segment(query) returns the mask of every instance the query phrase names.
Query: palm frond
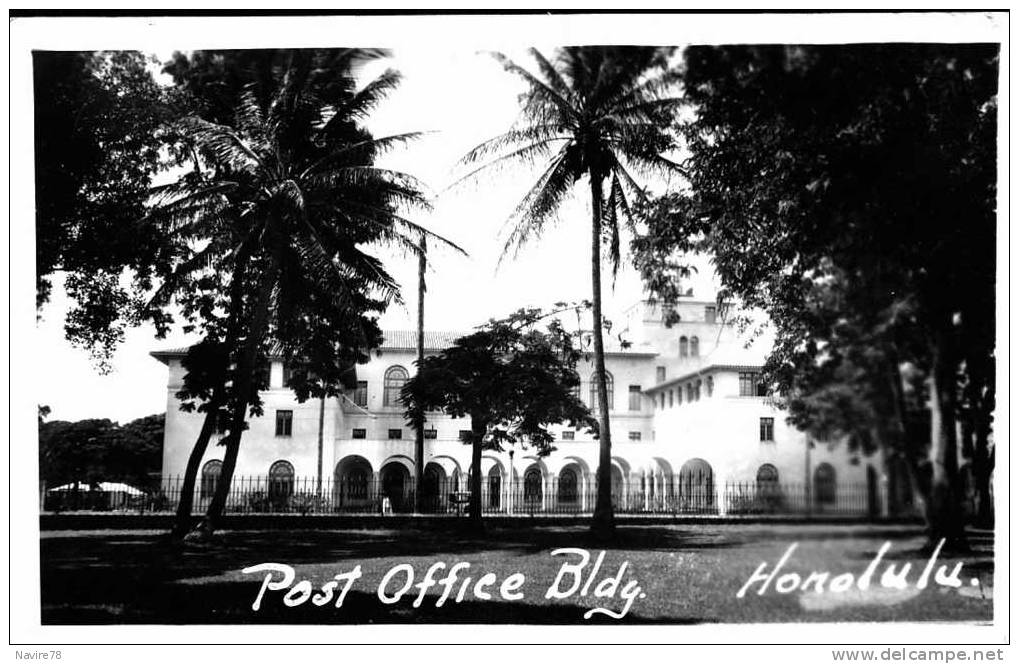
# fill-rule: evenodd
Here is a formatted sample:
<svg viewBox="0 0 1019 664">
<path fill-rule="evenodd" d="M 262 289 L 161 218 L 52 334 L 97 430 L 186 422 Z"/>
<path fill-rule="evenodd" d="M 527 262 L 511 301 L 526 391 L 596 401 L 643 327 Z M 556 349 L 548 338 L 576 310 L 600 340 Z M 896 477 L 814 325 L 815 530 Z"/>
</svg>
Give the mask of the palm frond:
<svg viewBox="0 0 1019 664">
<path fill-rule="evenodd" d="M 515 148 L 522 143 L 542 141 L 559 138 L 568 139 L 569 135 L 563 131 L 560 126 L 553 124 L 536 124 L 518 129 L 513 129 L 481 143 L 471 149 L 459 160 L 460 164 L 469 165 L 496 156 L 506 150 Z"/>
<path fill-rule="evenodd" d="M 351 98 L 337 107 L 334 114 L 323 128 L 328 133 L 333 127 L 333 122 L 357 120 L 362 120 L 368 117 L 369 113 L 397 87 L 402 80 L 402 75 L 398 70 L 388 69 L 354 94 Z"/>
<path fill-rule="evenodd" d="M 418 244 L 421 238 L 431 240 L 467 256 L 467 252 L 457 244 L 390 210 L 369 204 L 352 201 L 345 201 L 344 206 L 352 215 L 370 224 L 373 228 L 381 233 L 385 240 L 402 247 L 414 254 L 419 253 L 420 248 Z M 349 214 L 335 206 L 331 207 L 336 213 Z"/>
<path fill-rule="evenodd" d="M 537 48 L 531 47 L 528 52 L 538 65 L 539 69 L 551 88 L 558 92 L 561 96 L 572 104 L 576 101 L 574 92 L 558 70 L 554 66 Z"/>
<path fill-rule="evenodd" d="M 516 222 L 505 243 L 502 255 L 504 257 L 513 250 L 514 257 L 532 236 L 539 237 L 547 222 L 554 216 L 562 202 L 568 194 L 574 182 L 574 176 L 570 169 L 565 147 L 556 156 L 542 175 L 516 207 L 506 223 Z"/>
<path fill-rule="evenodd" d="M 499 173 L 501 169 L 508 167 L 516 163 L 530 162 L 537 158 L 546 157 L 551 153 L 553 143 L 571 140 L 567 137 L 554 137 L 528 144 L 490 160 L 465 174 L 446 187 L 445 192 L 461 184 L 472 180 L 483 172 L 488 172 L 494 176 Z"/>
<path fill-rule="evenodd" d="M 307 178 L 310 185 L 317 188 L 332 188 L 338 193 L 346 189 L 365 190 L 365 188 L 376 192 L 398 206 L 409 209 L 431 209 L 431 202 L 422 192 L 424 185 L 419 180 L 405 173 L 371 166 L 347 166 L 315 174 Z"/>
<path fill-rule="evenodd" d="M 423 136 L 429 132 L 407 132 L 378 138 L 374 138 L 356 142 L 345 145 L 312 162 L 301 173 L 300 178 L 306 177 L 332 161 L 344 157 L 363 157 L 359 161 L 366 164 L 370 163 L 370 159 L 379 154 L 383 153 L 400 145 L 404 145 Z M 359 155 L 357 151 L 365 151 Z"/>
<path fill-rule="evenodd" d="M 552 104 L 562 117 L 575 119 L 577 114 L 571 103 L 546 83 L 524 68 L 514 62 L 502 53 L 492 51 L 491 56 L 498 61 L 506 71 L 515 74 L 527 82 L 530 87 L 528 95 L 533 100 Z"/>
<path fill-rule="evenodd" d="M 213 123 L 199 118 L 192 117 L 185 119 L 182 123 L 184 130 L 195 142 L 198 147 L 209 154 L 218 163 L 243 172 L 252 173 L 258 168 L 264 168 L 265 164 L 256 152 L 231 128 Z"/>
</svg>

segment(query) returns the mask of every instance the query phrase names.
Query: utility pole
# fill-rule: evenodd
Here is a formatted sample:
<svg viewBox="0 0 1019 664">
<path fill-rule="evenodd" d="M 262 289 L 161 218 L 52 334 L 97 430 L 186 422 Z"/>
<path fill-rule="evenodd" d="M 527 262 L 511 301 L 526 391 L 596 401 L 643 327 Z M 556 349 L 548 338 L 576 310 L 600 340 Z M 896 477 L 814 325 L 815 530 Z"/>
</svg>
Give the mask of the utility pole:
<svg viewBox="0 0 1019 664">
<path fill-rule="evenodd" d="M 316 497 L 321 498 L 322 494 L 323 466 L 323 438 L 325 403 L 326 398 L 324 394 L 320 397 L 320 403 L 318 427 L 317 446 L 317 472 Z"/>
<path fill-rule="evenodd" d="M 422 233 L 419 244 L 418 261 L 418 306 L 417 329 L 417 366 L 419 371 L 424 359 L 424 300 L 426 288 L 425 280 L 426 256 L 427 251 L 425 238 Z M 415 512 L 419 513 L 423 512 L 423 497 L 422 493 L 424 469 L 424 416 L 422 415 L 415 424 Z"/>
</svg>

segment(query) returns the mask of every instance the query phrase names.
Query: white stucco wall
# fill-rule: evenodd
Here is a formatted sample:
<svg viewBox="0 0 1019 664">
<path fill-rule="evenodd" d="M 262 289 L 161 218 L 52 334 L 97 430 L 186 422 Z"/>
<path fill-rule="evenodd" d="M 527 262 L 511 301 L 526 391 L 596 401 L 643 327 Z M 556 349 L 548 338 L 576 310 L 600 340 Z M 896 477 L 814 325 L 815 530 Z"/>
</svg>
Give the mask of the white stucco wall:
<svg viewBox="0 0 1019 664">
<path fill-rule="evenodd" d="M 747 350 L 731 325 L 704 322 L 704 307 L 715 304 L 710 300 L 685 302 L 680 309 L 681 323 L 671 328 L 664 327 L 657 311 L 647 306 L 635 308 L 626 322 L 627 336 L 634 344 L 628 351 L 611 346 L 605 364 L 613 379 L 613 406 L 611 414 L 613 462 L 630 488 L 676 474 L 692 459 L 702 459 L 710 465 L 720 495 L 728 482 L 753 482 L 762 463 L 776 466 L 782 484 L 802 484 L 821 462 L 834 466 L 838 485 L 866 483 L 868 464 L 882 473 L 875 459 L 863 459 L 854 464 L 845 446 L 817 445 L 807 453 L 806 436 L 786 424 L 785 414 L 764 397 L 739 397 L 738 369 L 721 369 L 699 375 L 702 382 L 699 402 L 673 400 L 673 405 L 660 408 L 657 367 L 665 367 L 665 392 L 684 386 L 671 383 L 679 377 L 715 365 L 760 364 L 764 355 Z M 412 349 L 387 349 L 374 353 L 369 363 L 357 367 L 357 379 L 368 383 L 367 407 L 358 409 L 349 399 L 327 399 L 324 421 L 322 477 L 329 482 L 341 460 L 355 456 L 365 458 L 376 477 L 386 463 L 402 463 L 413 477 L 414 433 L 405 422 L 402 405 L 383 406 L 383 383 L 386 369 L 400 365 L 413 376 L 415 353 Z M 271 389 L 264 393 L 264 416 L 251 419 L 242 443 L 236 471 L 238 477 L 265 476 L 276 460 L 291 462 L 297 478 L 315 479 L 317 472 L 319 401 L 314 398 L 301 405 L 282 384 L 282 364 L 274 361 L 271 373 Z M 598 462 L 599 443 L 587 432 L 577 431 L 573 441 L 562 440 L 563 425 L 552 426 L 558 451 L 539 461 L 531 450 L 516 448 L 513 461 L 516 479 L 534 464 L 549 478 L 555 478 L 566 465 L 580 470 L 582 488 L 588 489 Z M 179 357 L 168 358 L 167 415 L 163 462 L 164 475 L 183 475 L 190 450 L 202 426 L 203 414 L 181 412 L 174 394 L 180 386 L 183 374 Z M 425 440 L 425 461 L 439 463 L 449 475 L 455 468 L 464 474 L 470 464 L 470 448 L 459 441 L 459 430 L 470 428 L 468 422 L 437 413 L 429 417 L 428 427 L 436 428 L 436 438 Z M 580 363 L 581 399 L 590 405 L 593 360 L 588 353 Z M 275 436 L 276 410 L 293 410 L 293 429 L 290 437 Z M 511 463 L 508 451 L 485 453 L 484 472 L 496 465 L 505 474 Z M 679 356 L 679 337 L 700 338 L 698 357 Z M 761 416 L 774 419 L 774 442 L 761 442 L 759 432 Z M 629 388 L 633 384 L 642 390 L 640 411 L 629 410 Z M 223 448 L 213 441 L 203 461 L 222 458 Z M 389 440 L 388 429 L 401 429 L 402 440 Z M 367 430 L 365 439 L 352 439 L 355 427 Z M 707 395 L 707 375 L 714 380 L 713 395 Z M 630 432 L 639 432 L 640 440 L 630 440 Z"/>
</svg>

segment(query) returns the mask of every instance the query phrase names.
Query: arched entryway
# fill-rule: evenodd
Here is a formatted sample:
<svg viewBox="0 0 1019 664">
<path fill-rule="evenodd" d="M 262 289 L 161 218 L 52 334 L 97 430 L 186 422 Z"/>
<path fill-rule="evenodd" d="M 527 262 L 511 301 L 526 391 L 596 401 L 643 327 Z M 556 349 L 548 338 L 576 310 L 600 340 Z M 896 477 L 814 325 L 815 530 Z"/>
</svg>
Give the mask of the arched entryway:
<svg viewBox="0 0 1019 664">
<path fill-rule="evenodd" d="M 815 469 L 813 477 L 813 495 L 815 507 L 820 508 L 831 508 L 835 507 L 836 499 L 836 472 L 833 466 L 828 463 L 821 463 Z"/>
<path fill-rule="evenodd" d="M 543 474 L 540 468 L 536 465 L 533 465 L 525 471 L 523 477 L 523 502 L 526 509 L 531 510 L 539 510 L 542 506 L 544 495 L 543 485 L 544 481 Z"/>
<path fill-rule="evenodd" d="M 487 495 L 484 502 L 487 509 L 494 510 L 500 509 L 502 505 L 503 480 L 501 467 L 497 464 L 493 464 L 488 472 L 486 489 Z"/>
<path fill-rule="evenodd" d="M 575 511 L 580 509 L 581 505 L 581 480 L 579 467 L 575 464 L 569 464 L 560 470 L 557 480 L 556 493 L 556 498 L 557 508 L 561 511 Z"/>
<path fill-rule="evenodd" d="M 713 513 L 715 509 L 715 491 L 713 471 L 709 463 L 698 457 L 687 461 L 681 468 L 678 479 L 676 504 L 679 511 L 697 513 Z"/>
<path fill-rule="evenodd" d="M 390 461 L 382 466 L 380 473 L 381 491 L 381 496 L 389 499 L 390 504 L 393 511 L 403 511 L 412 507 L 410 473 L 403 463 L 396 461 Z"/>
<path fill-rule="evenodd" d="M 754 508 L 758 511 L 770 513 L 779 511 L 782 503 L 782 494 L 779 483 L 779 471 L 773 464 L 765 463 L 758 468 L 755 480 L 755 495 Z"/>
<path fill-rule="evenodd" d="M 610 469 L 611 485 L 612 500 L 614 508 L 618 510 L 624 509 L 625 503 L 624 497 L 625 485 L 622 470 L 617 466 L 613 464 Z"/>
<path fill-rule="evenodd" d="M 288 509 L 290 500 L 294 493 L 295 470 L 292 464 L 284 460 L 280 460 L 270 465 L 268 480 L 268 498 L 270 509 L 274 511 L 282 511 Z"/>
<path fill-rule="evenodd" d="M 373 486 L 373 470 L 371 464 L 363 457 L 356 455 L 343 457 L 334 470 L 333 489 L 332 493 L 334 508 L 340 511 L 366 511 L 372 506 L 374 495 Z"/>
<path fill-rule="evenodd" d="M 445 470 L 438 463 L 430 462 L 425 466 L 422 484 L 422 510 L 429 512 L 441 512 L 445 510 L 445 490 L 448 480 Z"/>
<path fill-rule="evenodd" d="M 209 500 L 213 497 L 221 474 L 222 466 L 222 461 L 213 459 L 204 464 L 201 474 L 200 492 L 199 496 L 202 501 Z"/>
</svg>

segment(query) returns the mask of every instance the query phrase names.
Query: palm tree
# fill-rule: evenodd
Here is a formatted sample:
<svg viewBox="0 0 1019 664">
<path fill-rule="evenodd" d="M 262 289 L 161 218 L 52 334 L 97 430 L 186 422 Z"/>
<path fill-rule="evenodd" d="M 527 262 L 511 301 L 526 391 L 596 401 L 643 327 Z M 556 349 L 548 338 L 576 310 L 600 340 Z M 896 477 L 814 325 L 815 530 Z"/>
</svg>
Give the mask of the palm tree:
<svg viewBox="0 0 1019 664">
<path fill-rule="evenodd" d="M 220 401 L 230 417 L 221 476 L 206 516 L 205 531 L 210 533 L 225 506 L 248 410 L 259 412 L 260 371 L 271 344 L 281 346 L 285 355 L 315 359 L 308 372 L 320 394 L 335 390 L 343 369 L 368 357 L 364 354 L 379 341 L 380 332 L 371 316 L 401 296 L 381 261 L 364 250 L 365 245 L 388 242 L 414 254 L 428 231 L 403 216 L 403 210 L 430 207 L 417 180 L 408 175 L 374 166 L 377 155 L 418 137 L 414 132 L 375 139 L 357 124 L 399 81 L 399 74 L 389 70 L 360 90 L 337 94 L 333 85 L 328 102 L 319 95 L 312 79 L 321 72 L 312 59 L 297 53 L 291 59 L 276 90 L 263 102 L 251 86 L 242 94 L 232 127 L 190 117 L 181 124 L 185 140 L 193 147 L 197 169 L 159 192 L 169 200 L 153 214 L 193 251 L 175 267 L 153 299 L 166 299 L 211 273 L 225 280 L 229 290 L 228 359 L 228 397 Z"/>
<path fill-rule="evenodd" d="M 600 444 L 597 478 L 598 492 L 593 523 L 594 533 L 607 537 L 615 530 L 611 497 L 611 440 L 606 389 L 601 304 L 601 254 L 603 242 L 607 242 L 614 275 L 619 265 L 619 220 L 630 224 L 630 200 L 646 196 L 636 177 L 662 176 L 681 172 L 678 165 L 663 155 L 676 146 L 669 130 L 682 99 L 671 95 L 678 76 L 667 68 L 670 49 L 647 47 L 611 47 L 585 46 L 558 48 L 551 61 L 536 49 L 529 50 L 539 73 L 532 73 L 500 53 L 493 54 L 505 70 L 521 78 L 528 87 L 521 97 L 522 113 L 519 122 L 507 132 L 477 146 L 465 155 L 462 163 L 476 167 L 460 180 L 513 163 L 544 163 L 544 171 L 516 207 L 509 220 L 512 227 L 503 254 L 517 250 L 555 220 L 558 211 L 579 180 L 587 177 L 591 204 L 591 262 L 594 357 Z"/>
</svg>

